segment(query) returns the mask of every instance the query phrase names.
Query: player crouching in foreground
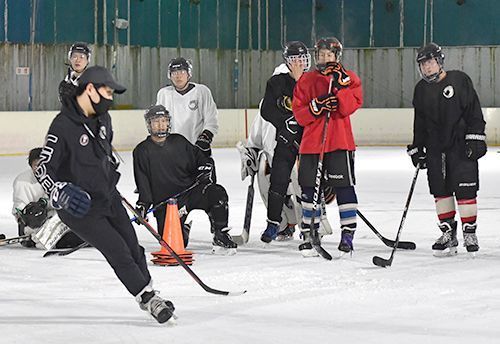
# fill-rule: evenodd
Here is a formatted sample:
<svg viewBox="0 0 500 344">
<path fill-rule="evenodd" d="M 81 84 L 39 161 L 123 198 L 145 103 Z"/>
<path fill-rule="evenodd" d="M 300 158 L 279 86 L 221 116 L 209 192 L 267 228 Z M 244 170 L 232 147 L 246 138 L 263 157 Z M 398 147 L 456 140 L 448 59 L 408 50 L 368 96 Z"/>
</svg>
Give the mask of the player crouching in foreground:
<svg viewBox="0 0 500 344">
<path fill-rule="evenodd" d="M 178 199 L 179 212 L 183 226 L 184 246 L 188 245 L 189 227 L 184 224 L 187 216 L 192 209 L 203 209 L 209 217 L 213 236 L 213 253 L 235 255 L 237 246 L 229 234 L 228 219 L 228 195 L 223 186 L 213 183 L 213 165 L 210 158 L 205 155 L 202 151 L 192 144 L 183 135 L 170 133 L 170 115 L 163 105 L 156 105 L 149 108 L 144 115 L 149 134 L 147 138 L 136 146 L 133 152 L 135 182 L 139 192 L 136 210 L 144 217 L 153 204 L 157 204 L 191 187 L 195 183 L 199 183 L 194 188 L 183 194 Z M 166 211 L 166 207 L 162 206 L 154 211 L 158 226 L 158 231 L 162 236 Z"/>
<path fill-rule="evenodd" d="M 18 223 L 18 236 L 30 235 L 20 243 L 25 247 L 35 247 L 49 250 L 53 248 L 61 249 L 75 247 L 84 242 L 75 234 L 61 221 L 53 208 L 48 205 L 48 196 L 35 178 L 34 173 L 40 160 L 42 148 L 35 148 L 29 151 L 28 162 L 30 168 L 18 175 L 13 182 L 13 207 L 12 212 Z"/>
<path fill-rule="evenodd" d="M 447 71 L 443 70 L 444 56 L 441 47 L 433 42 L 419 49 L 416 60 L 422 78 L 415 87 L 413 100 L 414 110 L 414 134 L 413 143 L 407 147 L 415 168 L 418 163 L 421 169 L 427 168 L 428 181 L 430 192 L 434 197 L 442 236 L 432 245 L 435 255 L 456 254 L 458 245 L 457 234 L 457 223 L 454 218 L 456 213 L 454 195 L 458 204 L 466 250 L 473 255 L 479 250 L 476 232 L 477 205 L 476 200 L 479 184 L 478 161 L 487 152 L 484 120 L 478 97 L 469 76 L 461 71 Z"/>
</svg>

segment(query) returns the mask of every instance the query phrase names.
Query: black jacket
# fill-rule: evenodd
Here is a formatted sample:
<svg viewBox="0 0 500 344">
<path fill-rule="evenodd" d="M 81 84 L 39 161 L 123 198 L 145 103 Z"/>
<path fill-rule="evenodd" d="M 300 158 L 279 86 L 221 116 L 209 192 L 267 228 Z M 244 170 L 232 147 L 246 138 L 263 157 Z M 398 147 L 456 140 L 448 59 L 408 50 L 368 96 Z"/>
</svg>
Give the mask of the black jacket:
<svg viewBox="0 0 500 344">
<path fill-rule="evenodd" d="M 40 164 L 36 171 L 35 176 L 48 194 L 53 190 L 55 182 L 71 182 L 90 194 L 92 202 L 90 213 L 105 213 L 109 211 L 111 198 L 117 194 L 116 185 L 120 176 L 117 170 L 117 163 L 113 156 L 111 143 L 113 135 L 110 116 L 107 112 L 104 116 L 86 117 L 73 96 L 67 103 L 63 104 L 61 111 L 54 119 L 51 124 L 46 139 L 46 143 L 41 155 Z"/>
<path fill-rule="evenodd" d="M 139 192 L 139 197 L 138 201 L 147 204 L 156 204 L 186 189 L 194 183 L 198 174 L 197 167 L 204 165 L 210 161 L 202 152 L 200 149 L 193 145 L 183 136 L 179 134 L 169 134 L 162 146 L 152 141 L 150 136 L 136 146 L 133 152 L 134 172 L 135 181 Z"/>
</svg>

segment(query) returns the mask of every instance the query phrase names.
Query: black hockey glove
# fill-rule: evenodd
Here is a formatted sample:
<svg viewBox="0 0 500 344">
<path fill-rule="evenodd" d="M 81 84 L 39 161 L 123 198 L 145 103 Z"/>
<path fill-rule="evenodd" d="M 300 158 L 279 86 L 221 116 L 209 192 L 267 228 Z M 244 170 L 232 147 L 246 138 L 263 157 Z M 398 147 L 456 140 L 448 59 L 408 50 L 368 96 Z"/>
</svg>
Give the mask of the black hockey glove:
<svg viewBox="0 0 500 344">
<path fill-rule="evenodd" d="M 206 163 L 205 165 L 202 165 L 197 168 L 198 174 L 196 177 L 196 181 L 200 184 L 209 184 L 213 183 L 212 175 L 214 166 L 210 163 Z"/>
<path fill-rule="evenodd" d="M 285 125 L 280 131 L 278 135 L 278 139 L 286 145 L 294 148 L 298 150 L 300 145 L 301 138 L 303 129 L 297 122 L 293 115 L 285 120 Z"/>
<path fill-rule="evenodd" d="M 205 129 L 199 136 L 196 141 L 195 145 L 204 152 L 208 152 L 209 151 L 211 147 L 211 143 L 214 135 L 208 130 Z"/>
<path fill-rule="evenodd" d="M 477 160 L 486 154 L 487 150 L 486 139 L 486 134 L 466 134 L 465 138 L 466 148 L 466 155 L 469 160 Z"/>
<path fill-rule="evenodd" d="M 332 93 L 320 96 L 311 100 L 309 106 L 310 112 L 315 116 L 321 116 L 326 114 L 329 112 L 337 110 L 338 101 L 336 96 Z"/>
<path fill-rule="evenodd" d="M 67 100 L 68 100 L 73 96 L 75 95 L 76 89 L 77 87 L 71 83 L 64 81 L 64 80 L 60 82 L 59 87 L 59 100 L 62 104 L 63 103 Z"/>
<path fill-rule="evenodd" d="M 25 206 L 21 213 L 22 223 L 31 228 L 35 229 L 41 227 L 46 220 L 48 215 L 47 214 L 47 199 L 41 198 L 36 202 L 31 202 Z"/>
<path fill-rule="evenodd" d="M 288 96 L 282 96 L 277 99 L 277 104 L 279 109 L 280 109 L 286 113 L 292 113 L 292 98 Z"/>
<path fill-rule="evenodd" d="M 80 218 L 86 215 L 90 209 L 91 205 L 91 199 L 90 195 L 78 186 L 68 182 L 58 182 L 51 193 L 51 205 L 56 209 L 63 209 L 71 215 Z"/>
<path fill-rule="evenodd" d="M 146 202 L 137 201 L 135 209 L 138 214 L 147 221 L 148 221 L 147 217 L 148 211 L 151 206 L 151 204 Z M 141 224 L 138 218 L 134 221 L 139 225 Z"/>
<path fill-rule="evenodd" d="M 418 147 L 413 145 L 408 145 L 407 148 L 407 152 L 411 159 L 414 166 L 417 167 L 418 163 L 420 169 L 425 169 L 427 168 L 426 161 L 426 154 L 422 147 Z"/>
</svg>

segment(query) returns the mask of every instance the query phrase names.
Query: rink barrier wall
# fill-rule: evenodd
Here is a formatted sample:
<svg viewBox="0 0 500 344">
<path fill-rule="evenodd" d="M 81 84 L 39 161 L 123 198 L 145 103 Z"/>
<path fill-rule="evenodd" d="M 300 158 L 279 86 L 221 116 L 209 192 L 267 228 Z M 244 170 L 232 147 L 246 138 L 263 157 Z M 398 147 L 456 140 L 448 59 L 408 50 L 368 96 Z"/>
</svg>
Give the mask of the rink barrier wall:
<svg viewBox="0 0 500 344">
<path fill-rule="evenodd" d="M 352 125 L 357 145 L 371 145 L 375 146 L 394 145 L 405 145 L 411 142 L 412 138 L 413 116 L 413 109 L 359 109 L 351 118 Z M 32 148 L 43 145 L 45 136 L 52 120 L 57 113 L 56 111 L 45 111 L 17 112 L 0 112 L 3 124 L 0 137 L 0 155 L 12 155 L 25 154 Z M 219 133 L 214 137 L 213 147 L 234 147 L 237 142 L 245 139 L 257 112 L 257 109 L 219 109 Z M 123 151 L 130 150 L 146 137 L 147 133 L 143 117 L 144 110 L 117 110 L 111 112 L 114 131 L 114 139 L 113 143 L 116 149 Z M 483 112 L 487 123 L 486 130 L 487 140 L 490 145 L 500 145 L 500 108 L 484 108 Z"/>
</svg>

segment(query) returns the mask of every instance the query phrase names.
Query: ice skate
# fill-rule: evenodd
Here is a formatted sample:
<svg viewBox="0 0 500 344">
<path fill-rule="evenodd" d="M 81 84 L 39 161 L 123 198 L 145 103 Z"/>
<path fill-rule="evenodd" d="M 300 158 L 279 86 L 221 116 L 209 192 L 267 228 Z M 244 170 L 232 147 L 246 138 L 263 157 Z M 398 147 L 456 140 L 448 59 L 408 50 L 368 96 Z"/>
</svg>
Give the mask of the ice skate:
<svg viewBox="0 0 500 344">
<path fill-rule="evenodd" d="M 456 231 L 457 225 L 456 221 L 444 221 L 439 224 L 440 229 L 443 233 L 436 241 L 432 246 L 433 254 L 438 257 L 452 256 L 457 254 L 457 250 L 458 242 L 456 235 Z"/>
<path fill-rule="evenodd" d="M 286 241 L 293 240 L 293 238 L 295 230 L 295 225 L 289 224 L 288 224 L 286 228 L 278 233 L 276 239 L 274 240 L 279 241 Z"/>
<path fill-rule="evenodd" d="M 236 254 L 237 250 L 237 244 L 233 240 L 229 232 L 230 228 L 228 227 L 221 229 L 214 231 L 212 253 L 219 255 L 232 255 Z"/>
<path fill-rule="evenodd" d="M 277 237 L 278 233 L 278 228 L 279 224 L 277 224 L 274 222 L 268 220 L 267 228 L 265 230 L 262 234 L 261 237 L 261 241 L 267 244 L 269 243 Z"/>
<path fill-rule="evenodd" d="M 308 257 L 316 257 L 319 255 L 317 251 L 313 248 L 312 244 L 310 241 L 310 233 L 308 232 L 302 232 L 301 235 L 303 237 L 304 243 L 300 244 L 298 248 L 303 257 L 307 258 Z"/>
<path fill-rule="evenodd" d="M 347 253 L 351 253 L 352 255 L 353 247 L 353 238 L 355 231 L 347 227 L 343 227 L 342 230 L 341 236 L 341 240 L 338 247 L 338 250 L 341 251 L 341 256 L 345 255 Z"/>
<path fill-rule="evenodd" d="M 475 231 L 476 233 L 477 224 L 475 223 L 469 224 L 471 223 L 464 223 L 463 228 L 464 246 L 471 257 L 475 257 L 476 253 L 479 249 L 478 241 Z"/>
<path fill-rule="evenodd" d="M 147 286 L 144 291 L 139 294 L 136 298 L 140 308 L 145 311 L 149 312 L 158 322 L 162 324 L 168 322 L 171 324 L 175 324 L 175 317 L 174 313 L 175 308 L 172 302 L 164 299 L 157 295 L 157 291 L 153 290 L 150 286 Z"/>
</svg>

